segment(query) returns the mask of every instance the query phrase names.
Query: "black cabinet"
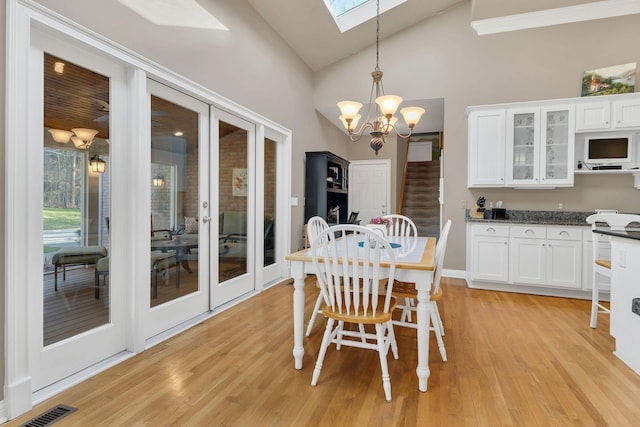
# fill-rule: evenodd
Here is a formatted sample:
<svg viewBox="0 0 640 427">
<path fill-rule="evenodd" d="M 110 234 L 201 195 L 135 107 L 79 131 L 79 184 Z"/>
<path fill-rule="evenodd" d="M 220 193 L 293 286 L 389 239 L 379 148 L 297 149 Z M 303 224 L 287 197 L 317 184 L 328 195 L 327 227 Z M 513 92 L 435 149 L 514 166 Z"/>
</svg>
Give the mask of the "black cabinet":
<svg viewBox="0 0 640 427">
<path fill-rule="evenodd" d="M 349 162 L 329 152 L 306 152 L 305 200 L 305 225 L 311 216 L 319 216 L 325 219 L 330 223 L 346 223 L 348 215 L 348 170 Z M 337 212 L 339 220 L 334 217 Z"/>
</svg>

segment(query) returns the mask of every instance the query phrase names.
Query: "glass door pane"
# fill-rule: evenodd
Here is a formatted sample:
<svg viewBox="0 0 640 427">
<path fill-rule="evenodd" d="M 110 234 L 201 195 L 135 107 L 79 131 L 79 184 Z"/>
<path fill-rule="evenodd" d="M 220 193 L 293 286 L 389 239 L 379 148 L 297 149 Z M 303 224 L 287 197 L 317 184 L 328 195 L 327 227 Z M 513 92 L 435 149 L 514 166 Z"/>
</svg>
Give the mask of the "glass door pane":
<svg viewBox="0 0 640 427">
<path fill-rule="evenodd" d="M 276 217 L 277 195 L 277 142 L 266 137 L 264 140 L 264 219 L 263 217 L 264 227 L 263 233 L 264 241 L 264 266 L 268 266 L 275 263 L 276 246 L 276 225 L 275 221 Z"/>
<path fill-rule="evenodd" d="M 513 173 L 512 180 L 529 180 L 534 179 L 535 157 L 535 153 L 534 149 L 535 145 L 535 113 L 525 113 L 523 114 L 515 114 L 514 117 L 513 141 L 510 142 L 513 144 Z"/>
<path fill-rule="evenodd" d="M 569 169 L 568 159 L 569 157 L 569 111 L 565 110 L 559 111 L 550 111 L 546 112 L 546 120 L 545 139 L 546 143 L 545 162 L 545 179 L 549 180 L 566 179 L 568 175 Z"/>
<path fill-rule="evenodd" d="M 44 110 L 43 223 L 43 345 L 46 346 L 108 323 L 111 317 L 109 278 L 109 171 L 109 101 L 110 85 L 109 78 L 60 58 L 44 53 Z"/>
<path fill-rule="evenodd" d="M 248 134 L 247 130 L 221 120 L 219 124 L 219 212 L 220 227 L 219 246 L 219 283 L 229 280 L 247 273 L 248 237 L 248 225 L 247 221 L 248 209 Z"/>
<path fill-rule="evenodd" d="M 199 190 L 198 167 L 199 113 L 157 96 L 151 95 L 151 180 L 150 184 L 151 204 L 151 240 L 150 279 L 151 307 L 159 305 L 199 290 L 198 211 Z"/>
</svg>

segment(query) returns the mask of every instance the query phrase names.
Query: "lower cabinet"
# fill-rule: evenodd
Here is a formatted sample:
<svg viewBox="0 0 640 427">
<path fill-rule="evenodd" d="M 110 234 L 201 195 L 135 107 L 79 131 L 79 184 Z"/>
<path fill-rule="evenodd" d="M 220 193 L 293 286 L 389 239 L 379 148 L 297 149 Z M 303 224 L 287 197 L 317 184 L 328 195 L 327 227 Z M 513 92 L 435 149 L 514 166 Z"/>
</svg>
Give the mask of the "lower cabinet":
<svg viewBox="0 0 640 427">
<path fill-rule="evenodd" d="M 591 242 L 584 241 L 588 233 L 583 233 L 586 227 L 527 225 L 520 224 L 506 225 L 494 223 L 470 223 L 468 231 L 470 241 L 469 264 L 471 281 L 494 283 L 500 285 L 502 289 L 510 289 L 524 291 L 540 287 L 539 293 L 545 293 L 544 289 L 553 289 L 584 292 L 590 288 L 590 276 L 583 277 L 586 273 L 583 269 L 585 263 L 592 264 Z M 488 287 L 482 284 L 476 287 Z M 588 245 L 589 252 L 585 254 Z"/>
<path fill-rule="evenodd" d="M 510 231 L 510 281 L 516 284 L 527 284 L 565 288 L 582 288 L 582 230 L 575 228 L 553 227 L 513 226 Z"/>
<path fill-rule="evenodd" d="M 472 247 L 471 252 L 471 275 L 472 279 L 496 282 L 508 282 L 509 276 L 509 247 L 508 245 L 509 227 L 504 225 L 488 224 L 473 224 L 471 227 L 472 238 L 471 243 Z"/>
</svg>

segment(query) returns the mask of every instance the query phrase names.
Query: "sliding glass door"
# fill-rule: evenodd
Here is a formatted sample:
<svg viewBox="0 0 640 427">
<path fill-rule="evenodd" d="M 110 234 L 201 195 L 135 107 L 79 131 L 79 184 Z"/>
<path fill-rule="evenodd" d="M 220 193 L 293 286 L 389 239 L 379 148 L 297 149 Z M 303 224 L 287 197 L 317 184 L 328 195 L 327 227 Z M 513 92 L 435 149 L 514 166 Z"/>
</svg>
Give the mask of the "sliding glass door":
<svg viewBox="0 0 640 427">
<path fill-rule="evenodd" d="M 149 181 L 150 207 L 149 215 L 151 234 L 149 238 L 149 320 L 145 336 L 150 337 L 203 313 L 209 308 L 209 237 L 211 228 L 209 170 L 209 105 L 154 81 L 148 80 L 149 95 L 150 169 Z"/>
<path fill-rule="evenodd" d="M 111 173 L 114 161 L 111 155 L 111 144 L 122 144 L 123 122 L 118 127 L 111 118 L 125 110 L 124 69 L 91 53 L 41 35 L 35 31 L 29 56 L 31 91 L 29 98 L 33 136 L 29 141 L 34 166 L 30 173 L 36 183 L 28 203 L 39 202 L 37 222 L 42 235 L 38 249 L 33 251 L 38 256 L 31 263 L 39 265 L 41 280 L 30 281 L 30 360 L 32 368 L 33 390 L 38 390 L 125 349 L 125 309 L 123 296 L 125 285 L 119 272 L 114 272 L 112 252 L 117 250 L 110 238 L 111 203 L 112 199 Z"/>
</svg>

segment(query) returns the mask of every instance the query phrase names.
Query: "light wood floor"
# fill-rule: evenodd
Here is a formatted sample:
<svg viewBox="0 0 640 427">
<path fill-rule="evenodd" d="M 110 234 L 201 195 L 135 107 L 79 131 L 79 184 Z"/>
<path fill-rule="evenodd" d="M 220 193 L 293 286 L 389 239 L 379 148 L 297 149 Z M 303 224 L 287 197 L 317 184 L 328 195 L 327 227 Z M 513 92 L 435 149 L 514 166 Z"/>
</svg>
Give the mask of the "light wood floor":
<svg viewBox="0 0 640 427">
<path fill-rule="evenodd" d="M 292 285 L 280 284 L 247 301 L 39 405 L 33 411 L 6 425 L 15 426 L 62 402 L 79 410 L 56 424 L 62 426 L 446 426 L 638 426 L 640 422 L 640 378 L 612 354 L 614 340 L 608 333 L 609 319 L 601 315 L 597 330 L 589 328 L 589 301 L 472 290 L 465 287 L 462 281 L 444 278 L 444 296 L 440 306 L 446 330 L 445 341 L 449 362 L 443 363 L 432 338 L 430 357 L 431 374 L 426 394 L 417 390 L 415 330 L 396 328 L 400 354 L 399 361 L 388 356 L 392 388 L 393 402 L 386 403 L 382 389 L 377 352 L 353 348 L 329 349 L 317 388 L 309 386 L 324 324 L 320 321 L 305 344 L 304 369 L 294 370 L 292 354 Z M 314 286 L 309 285 L 306 294 L 307 318 L 317 295 Z"/>
</svg>

